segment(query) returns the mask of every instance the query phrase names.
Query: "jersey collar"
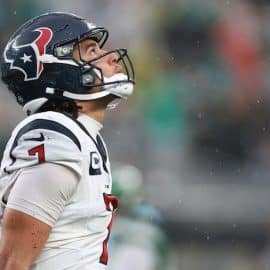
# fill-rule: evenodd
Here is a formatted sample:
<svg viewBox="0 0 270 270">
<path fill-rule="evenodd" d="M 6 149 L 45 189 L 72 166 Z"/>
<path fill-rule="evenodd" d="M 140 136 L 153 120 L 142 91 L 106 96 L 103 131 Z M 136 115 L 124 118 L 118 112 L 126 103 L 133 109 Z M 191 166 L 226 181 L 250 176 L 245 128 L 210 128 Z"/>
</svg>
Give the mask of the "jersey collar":
<svg viewBox="0 0 270 270">
<path fill-rule="evenodd" d="M 99 133 L 99 132 L 103 126 L 102 124 L 90 117 L 85 114 L 79 113 L 79 115 L 77 119 L 87 130 L 91 135 L 95 135 Z"/>
</svg>

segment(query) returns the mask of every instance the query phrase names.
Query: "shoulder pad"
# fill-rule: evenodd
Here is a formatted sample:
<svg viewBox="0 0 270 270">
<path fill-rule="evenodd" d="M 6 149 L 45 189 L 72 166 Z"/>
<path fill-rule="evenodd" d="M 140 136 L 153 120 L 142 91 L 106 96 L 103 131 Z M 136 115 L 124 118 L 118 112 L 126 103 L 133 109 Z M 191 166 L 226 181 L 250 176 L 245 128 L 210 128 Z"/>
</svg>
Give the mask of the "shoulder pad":
<svg viewBox="0 0 270 270">
<path fill-rule="evenodd" d="M 80 163 L 82 159 L 81 150 L 81 143 L 75 133 L 65 126 L 55 121 L 47 119 L 34 119 L 24 125 L 13 134 L 10 142 L 5 152 L 4 159 L 6 161 L 5 170 L 9 172 L 25 167 L 32 166 L 44 162 L 50 162 L 62 164 L 71 168 L 81 175 Z"/>
</svg>

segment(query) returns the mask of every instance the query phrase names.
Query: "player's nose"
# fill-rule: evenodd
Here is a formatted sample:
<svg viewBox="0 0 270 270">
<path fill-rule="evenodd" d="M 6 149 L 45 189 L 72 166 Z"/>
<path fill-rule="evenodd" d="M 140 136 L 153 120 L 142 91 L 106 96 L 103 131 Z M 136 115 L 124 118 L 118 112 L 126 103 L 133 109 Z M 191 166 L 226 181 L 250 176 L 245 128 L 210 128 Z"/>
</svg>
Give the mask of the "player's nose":
<svg viewBox="0 0 270 270">
<path fill-rule="evenodd" d="M 113 53 L 108 54 L 108 62 L 110 65 L 115 67 L 115 72 L 118 73 L 122 72 L 122 68 L 123 69 L 121 65 L 118 63 L 119 61 L 120 56 L 115 52 L 111 52 Z"/>
</svg>

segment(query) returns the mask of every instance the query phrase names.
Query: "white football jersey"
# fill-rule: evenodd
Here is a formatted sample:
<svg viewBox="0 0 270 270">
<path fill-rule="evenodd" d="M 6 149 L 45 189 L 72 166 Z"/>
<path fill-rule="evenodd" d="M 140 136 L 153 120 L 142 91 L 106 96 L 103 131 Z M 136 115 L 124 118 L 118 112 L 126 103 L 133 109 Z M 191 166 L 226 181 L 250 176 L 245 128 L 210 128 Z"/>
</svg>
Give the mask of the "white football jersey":
<svg viewBox="0 0 270 270">
<path fill-rule="evenodd" d="M 66 205 L 61 215 L 53 226 L 47 242 L 40 255 L 32 266 L 30 270 L 76 270 L 102 270 L 106 268 L 108 258 L 107 245 L 112 223 L 113 212 L 117 207 L 118 199 L 110 195 L 112 183 L 109 160 L 106 147 L 93 120 L 85 116 L 80 116 L 77 121 L 64 114 L 55 112 L 45 112 L 32 115 L 23 120 L 14 130 L 6 147 L 1 165 L 0 186 L 1 204 L 5 206 L 9 191 L 12 187 L 14 176 L 19 170 L 45 162 L 49 162 L 66 166 L 78 173 L 80 179 L 77 189 Z M 2 207 L 2 215 L 5 207 Z"/>
</svg>

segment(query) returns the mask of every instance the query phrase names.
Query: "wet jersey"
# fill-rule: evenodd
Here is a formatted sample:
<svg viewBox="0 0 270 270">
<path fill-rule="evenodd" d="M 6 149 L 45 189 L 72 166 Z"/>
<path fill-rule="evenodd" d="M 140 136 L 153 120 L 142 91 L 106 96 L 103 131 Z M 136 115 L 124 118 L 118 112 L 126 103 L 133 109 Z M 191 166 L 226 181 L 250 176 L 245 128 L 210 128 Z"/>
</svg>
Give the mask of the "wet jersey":
<svg viewBox="0 0 270 270">
<path fill-rule="evenodd" d="M 107 244 L 112 223 L 113 212 L 117 207 L 118 199 L 110 195 L 112 182 L 108 155 L 106 147 L 97 127 L 96 121 L 82 114 L 76 121 L 65 114 L 54 112 L 45 112 L 32 115 L 23 120 L 14 130 L 4 152 L 1 165 L 0 186 L 2 209 L 2 216 L 10 194 L 15 181 L 20 181 L 18 174 L 26 168 L 46 162 L 62 165 L 74 171 L 78 176 L 78 184 L 71 198 L 67 201 L 63 210 L 57 220 L 53 223 L 42 220 L 52 227 L 49 237 L 40 255 L 30 269 L 35 270 L 60 269 L 73 270 L 77 269 L 84 270 L 101 270 L 106 269 L 108 259 Z"/>
</svg>

